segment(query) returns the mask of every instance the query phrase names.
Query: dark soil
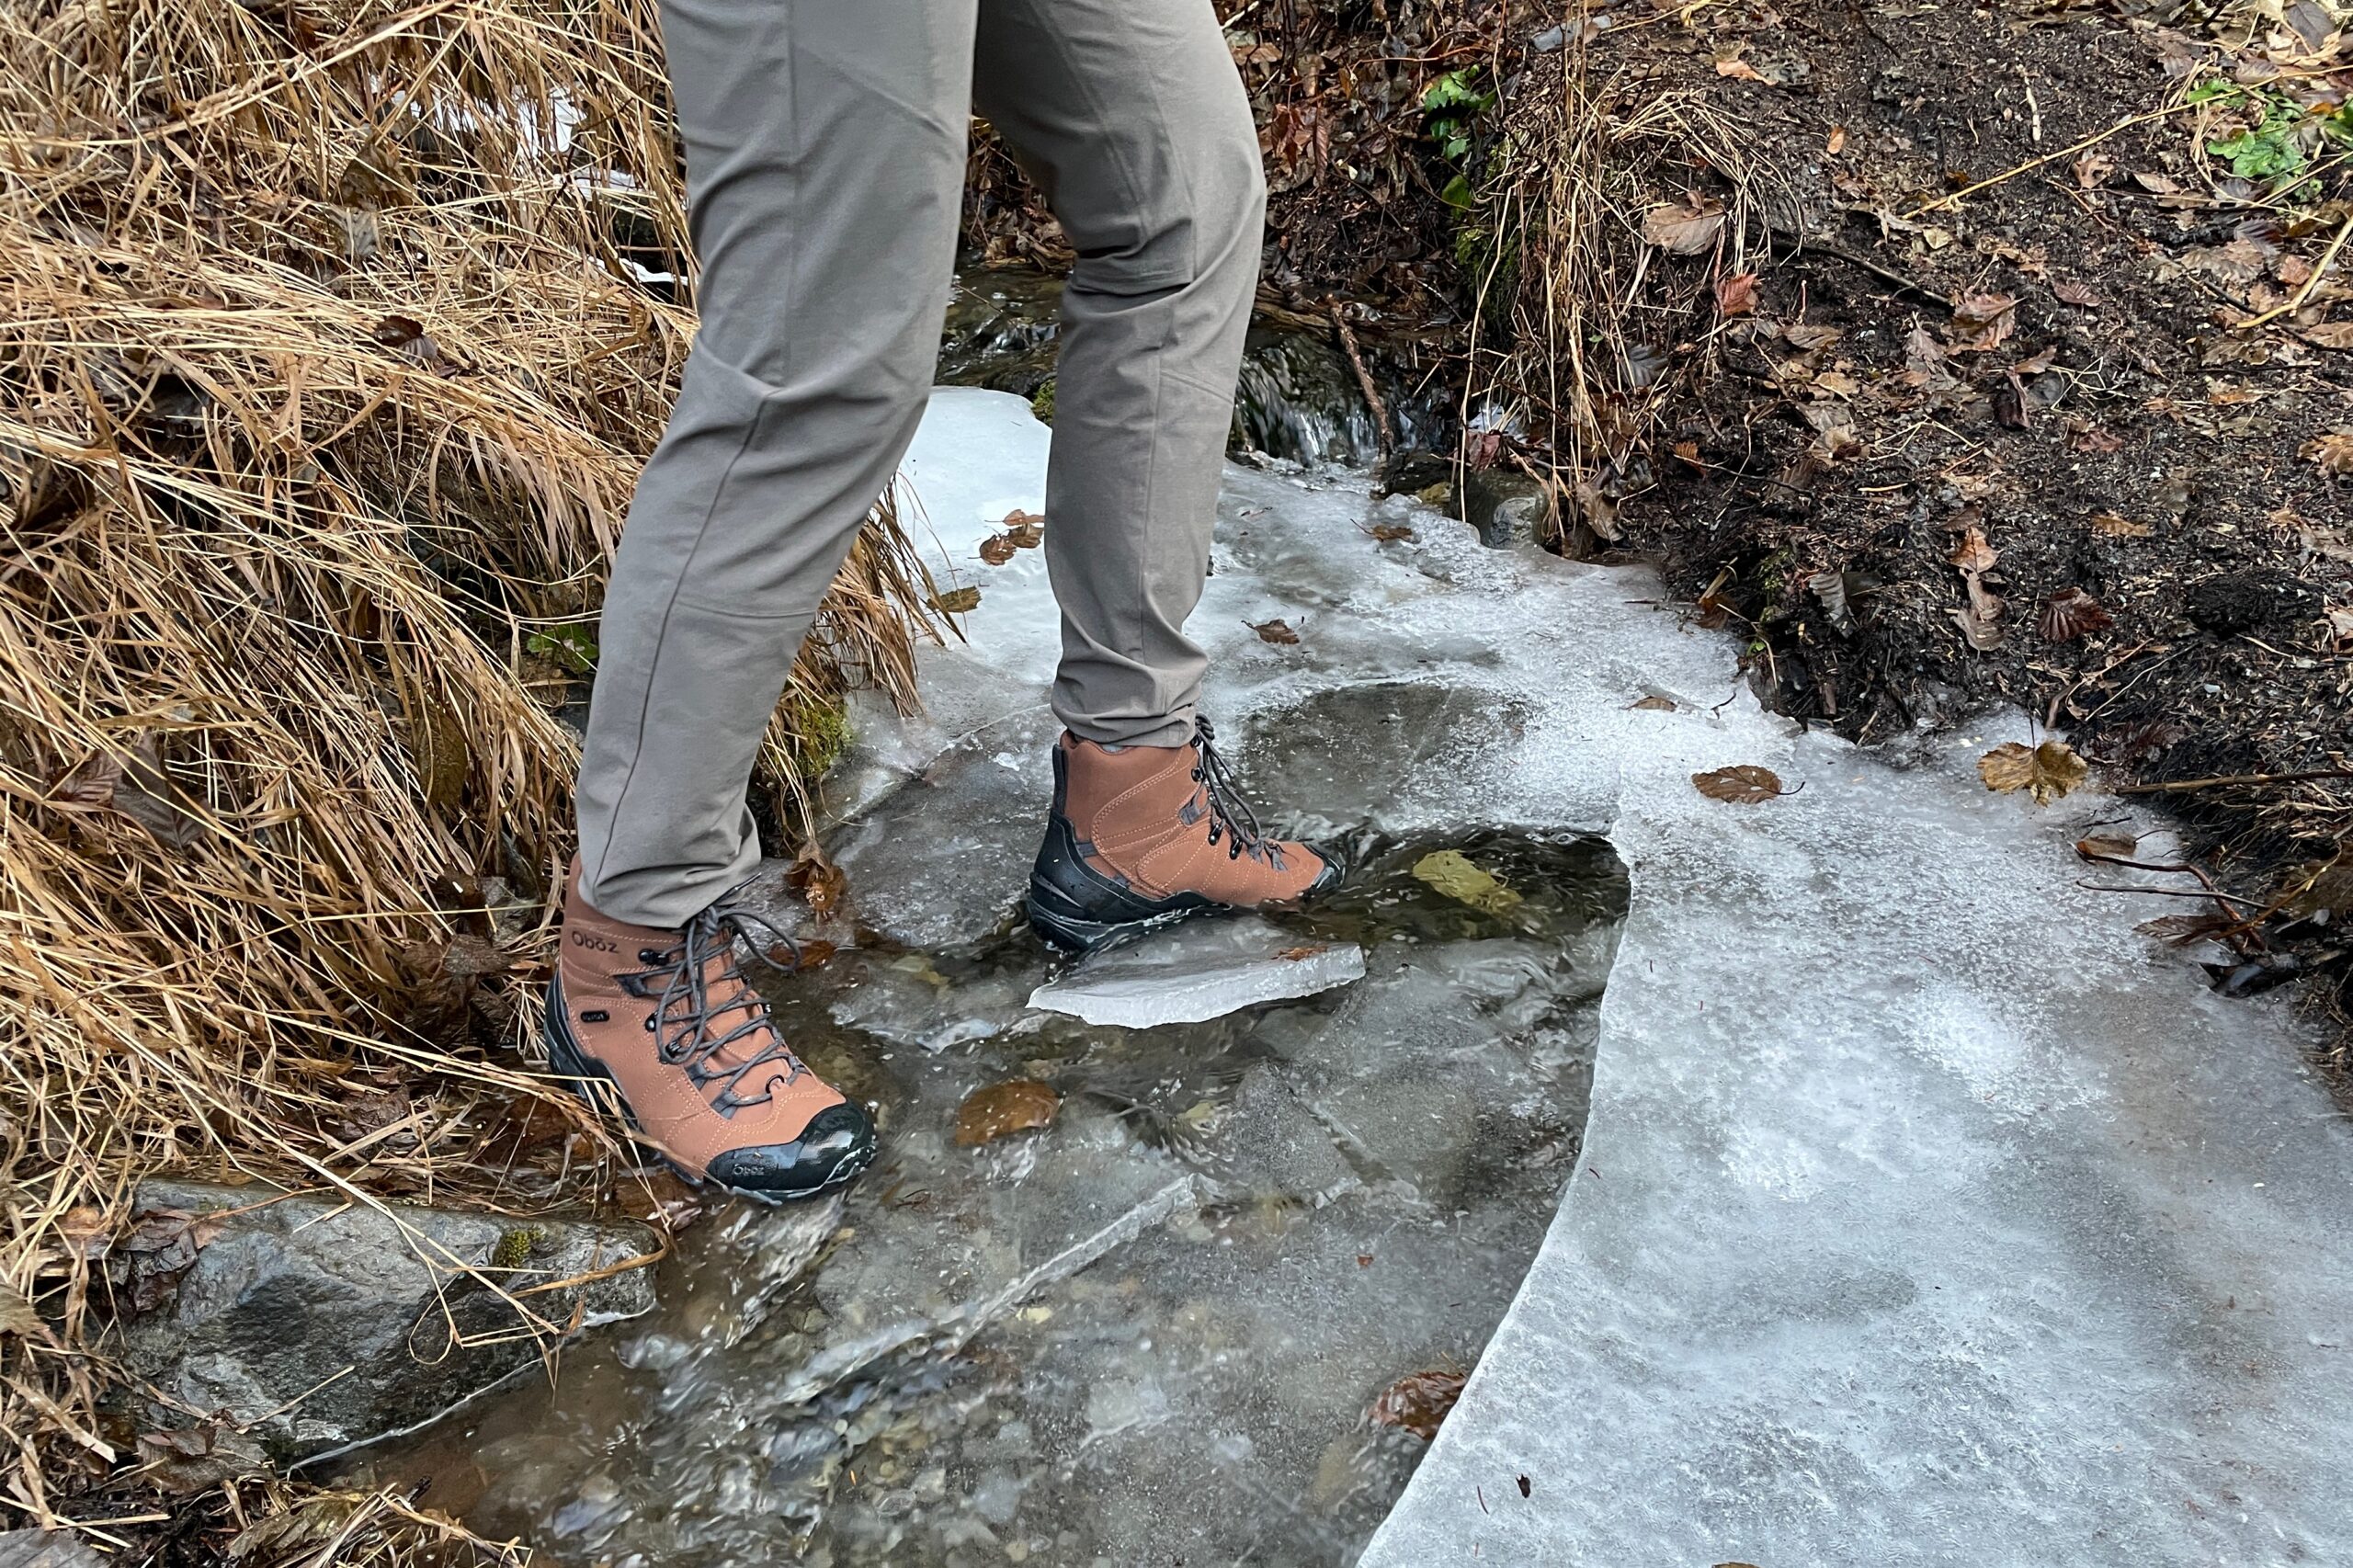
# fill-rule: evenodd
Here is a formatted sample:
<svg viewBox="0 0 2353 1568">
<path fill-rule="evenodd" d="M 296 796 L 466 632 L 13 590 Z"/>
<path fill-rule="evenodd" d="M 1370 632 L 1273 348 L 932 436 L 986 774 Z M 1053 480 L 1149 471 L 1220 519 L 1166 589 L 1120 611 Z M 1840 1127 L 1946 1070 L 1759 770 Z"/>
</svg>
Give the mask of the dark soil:
<svg viewBox="0 0 2353 1568">
<path fill-rule="evenodd" d="M 2347 769 L 2353 671 L 2353 485 L 2327 437 L 2353 427 L 2353 249 L 2340 255 L 2301 310 L 2250 332 L 2234 325 L 2290 301 L 2347 221 L 2353 183 L 2335 170 L 2283 200 L 2207 153 L 2227 117 L 2188 107 L 1929 211 L 1928 203 L 2177 102 L 2185 87 L 2246 71 L 2260 51 L 2226 58 L 2212 40 L 2098 12 L 1791 0 L 1778 10 L 1723 8 L 1594 46 L 1596 59 L 1715 95 L 1800 196 L 1758 279 L 1754 317 L 1718 323 L 1723 369 L 1674 419 L 1656 488 L 1625 505 L 1626 544 L 1658 557 L 1707 619 L 1748 628 L 1753 681 L 1771 705 L 1863 741 L 1883 741 L 1993 703 L 2017 704 L 2065 734 L 2119 786 Z M 2353 779 L 2199 787 L 2168 794 L 2222 883 L 2267 904 L 2309 880 L 2296 869 L 2345 856 Z M 2316 971 L 2324 1000 L 2346 1003 L 2343 909 L 2245 931 L 2227 983 L 2247 988 Z M 1975 647 L 1960 621 L 1971 602 L 1952 557 L 1974 529 L 1999 557 L 1983 579 L 2004 610 Z M 2327 106 L 2330 76 L 2304 75 L 2294 85 Z"/>
</svg>

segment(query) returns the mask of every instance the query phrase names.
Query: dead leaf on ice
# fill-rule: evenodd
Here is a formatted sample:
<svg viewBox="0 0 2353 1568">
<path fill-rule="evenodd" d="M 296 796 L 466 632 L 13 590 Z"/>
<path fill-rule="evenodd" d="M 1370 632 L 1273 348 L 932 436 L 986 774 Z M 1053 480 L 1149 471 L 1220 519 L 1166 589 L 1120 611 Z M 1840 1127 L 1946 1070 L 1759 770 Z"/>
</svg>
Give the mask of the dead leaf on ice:
<svg viewBox="0 0 2353 1568">
<path fill-rule="evenodd" d="M 1301 641 L 1299 633 L 1283 619 L 1277 619 L 1262 623 L 1249 623 L 1261 640 L 1270 644 L 1286 645 L 1298 644 Z"/>
<path fill-rule="evenodd" d="M 2130 858 L 2137 849 L 2138 840 L 2133 835 L 2095 833 L 2079 839 L 2075 846 L 2077 854 L 2086 859 Z"/>
<path fill-rule="evenodd" d="M 2087 764 L 2063 741 L 2046 741 L 2030 749 L 2019 742 L 2004 743 L 1981 757 L 1978 768 L 1987 790 L 1997 792 L 2030 791 L 2038 805 L 2046 805 L 2072 792 L 2087 776 Z"/>
<path fill-rule="evenodd" d="M 1402 1428 L 1427 1440 L 1435 1437 L 1441 1424 L 1458 1401 L 1467 1380 L 1464 1373 L 1446 1369 L 1433 1369 L 1406 1375 L 1382 1392 L 1375 1400 L 1369 1415 L 1374 1424 Z"/>
<path fill-rule="evenodd" d="M 1732 803 L 1756 803 L 1797 792 L 1784 789 L 1777 774 L 1758 765 L 1736 765 L 1691 775 L 1693 783 L 1699 792 L 1711 799 Z"/>
<path fill-rule="evenodd" d="M 946 590 L 930 597 L 926 602 L 933 610 L 948 614 L 970 613 L 977 608 L 981 602 L 981 591 L 977 586 L 966 585 Z"/>
<path fill-rule="evenodd" d="M 1033 1080 L 1010 1080 L 974 1090 L 961 1105 L 956 1120 L 955 1142 L 961 1147 L 976 1147 L 1015 1133 L 1048 1126 L 1059 1113 L 1060 1096 L 1051 1085 Z"/>
</svg>

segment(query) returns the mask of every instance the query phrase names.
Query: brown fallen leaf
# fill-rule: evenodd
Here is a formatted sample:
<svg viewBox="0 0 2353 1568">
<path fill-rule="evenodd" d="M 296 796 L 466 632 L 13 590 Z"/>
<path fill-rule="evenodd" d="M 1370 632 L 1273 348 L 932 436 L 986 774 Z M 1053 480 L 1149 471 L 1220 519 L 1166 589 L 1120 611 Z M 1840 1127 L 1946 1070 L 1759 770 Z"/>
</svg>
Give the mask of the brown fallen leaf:
<svg viewBox="0 0 2353 1568">
<path fill-rule="evenodd" d="M 2337 350 L 2353 349 L 2353 321 L 2323 324 L 2303 329 L 2303 335 L 2317 346 Z"/>
<path fill-rule="evenodd" d="M 1715 65 L 1716 73 L 1722 77 L 1739 80 L 1763 82 L 1767 79 L 1753 66 L 1734 55 L 1716 59 Z"/>
<path fill-rule="evenodd" d="M 1843 335 L 1840 329 L 1824 324 L 1792 323 L 1781 327 L 1781 335 L 1788 343 L 1804 352 L 1817 352 L 1835 345 Z"/>
<path fill-rule="evenodd" d="M 1000 566 L 1010 561 L 1020 546 L 1010 532 L 991 536 L 979 546 L 978 553 L 983 562 L 992 566 Z"/>
<path fill-rule="evenodd" d="M 1754 315 L 1756 303 L 1756 275 L 1753 271 L 1729 275 L 1719 279 L 1713 290 L 1720 315 L 1726 319 Z"/>
<path fill-rule="evenodd" d="M 1948 562 L 1966 574 L 1980 574 L 1990 570 L 1998 562 L 1999 553 L 1990 543 L 1981 528 L 1972 524 L 1966 528 L 1963 538 L 1948 555 Z"/>
<path fill-rule="evenodd" d="M 2328 473 L 2340 476 L 2353 475 L 2353 430 L 2343 430 L 2317 437 L 2302 449 L 2301 455 Z"/>
<path fill-rule="evenodd" d="M 404 315 L 393 314 L 382 318 L 372 330 L 370 335 L 373 342 L 424 368 L 437 369 L 443 368 L 443 357 L 438 345 L 417 320 Z"/>
<path fill-rule="evenodd" d="M 1736 765 L 1691 775 L 1692 781 L 1699 792 L 1711 799 L 1733 803 L 1756 803 L 1797 791 L 1784 790 L 1781 779 L 1768 768 L 1755 765 Z"/>
<path fill-rule="evenodd" d="M 1660 695 L 1654 694 L 1642 698 L 1628 705 L 1629 710 L 1647 711 L 1674 711 L 1677 707 L 1673 699 Z"/>
<path fill-rule="evenodd" d="M 1298 644 L 1301 641 L 1298 632 L 1290 627 L 1285 620 L 1279 619 L 1261 623 L 1249 623 L 1261 640 L 1271 644 L 1285 645 Z"/>
<path fill-rule="evenodd" d="M 2006 632 L 1995 617 L 1980 606 L 1972 605 L 1949 610 L 1948 614 L 1960 629 L 1970 646 L 1976 651 L 1984 652 L 1999 648 L 2006 641 Z M 1995 599 L 1988 601 L 1996 608 L 2001 601 Z"/>
<path fill-rule="evenodd" d="M 2052 290 L 2054 296 L 2063 302 L 2086 309 L 2095 310 L 2100 309 L 2104 301 L 2089 285 L 2071 280 L 2064 280 L 2052 285 Z"/>
<path fill-rule="evenodd" d="M 1378 1394 L 1369 1414 L 1373 1424 L 1404 1429 L 1427 1440 L 1433 1439 L 1458 1400 L 1467 1381 L 1466 1374 L 1448 1369 L 1432 1369 L 1406 1375 Z"/>
<path fill-rule="evenodd" d="M 2075 846 L 2077 854 L 2086 859 L 2129 858 L 2137 850 L 2138 839 L 2132 835 L 2095 833 L 2079 839 Z"/>
<path fill-rule="evenodd" d="M 1010 1080 L 977 1089 L 964 1100 L 958 1112 L 954 1139 L 959 1147 L 977 1147 L 1017 1132 L 1044 1127 L 1054 1121 L 1061 1102 L 1059 1095 L 1051 1085 L 1033 1080 Z"/>
<path fill-rule="evenodd" d="M 2173 946 L 2187 946 L 2237 927 L 2239 922 L 2218 912 L 2199 914 L 2182 914 L 2159 916 L 2141 923 L 2134 927 L 2136 933 L 2159 938 Z"/>
<path fill-rule="evenodd" d="M 1328 950 L 1327 944 L 1303 944 L 1279 950 L 1275 956 L 1280 960 L 1294 962 L 1302 961 Z"/>
<path fill-rule="evenodd" d="M 2018 301 L 2014 297 L 1990 293 L 1969 294 L 1956 303 L 1952 317 L 1955 350 L 1965 352 L 1989 351 L 2008 339 L 2015 328 L 2015 314 Z"/>
<path fill-rule="evenodd" d="M 1687 199 L 1686 203 L 1657 206 L 1645 212 L 1642 230 L 1646 243 L 1678 255 L 1697 255 L 1712 247 L 1724 223 L 1726 215 L 1722 209 L 1703 206 Z"/>
<path fill-rule="evenodd" d="M 1009 531 L 1034 531 L 1041 530 L 1045 521 L 1043 514 L 1033 514 L 1022 509 L 1017 508 L 1005 516 L 999 526 Z"/>
<path fill-rule="evenodd" d="M 826 858 L 820 847 L 813 841 L 804 844 L 787 872 L 787 885 L 800 894 L 813 915 L 824 920 L 835 912 L 847 895 L 847 881 L 845 870 Z"/>
<path fill-rule="evenodd" d="M 2043 639 L 2054 642 L 2064 642 L 2113 625 L 2113 619 L 2095 597 L 2079 587 L 2071 586 L 2047 597 L 2038 625 Z"/>
<path fill-rule="evenodd" d="M 1988 790 L 2007 793 L 2023 790 L 2030 792 L 2038 805 L 2046 805 L 2071 793 L 2087 777 L 2087 765 L 2067 744 L 2052 739 L 2030 748 L 2018 742 L 2006 743 L 1980 757 L 1980 776 Z"/>
<path fill-rule="evenodd" d="M 2093 531 L 2106 537 L 2116 538 L 2147 538 L 2154 534 L 2154 525 L 2127 518 L 2113 511 L 2101 511 L 2089 517 L 2089 525 Z"/>
<path fill-rule="evenodd" d="M 1417 536 L 1411 527 L 1401 524 L 1380 524 L 1371 528 L 1369 532 L 1376 541 L 1383 543 L 1413 540 Z"/>
<path fill-rule="evenodd" d="M 1824 149 L 1825 154 L 1835 156 L 1844 151 L 1847 142 L 1848 133 L 1845 125 L 1833 125 L 1826 137 Z"/>
<path fill-rule="evenodd" d="M 942 591 L 929 597 L 926 602 L 933 610 L 947 614 L 963 614 L 976 610 L 981 602 L 981 591 L 977 586 L 966 585 Z"/>
</svg>

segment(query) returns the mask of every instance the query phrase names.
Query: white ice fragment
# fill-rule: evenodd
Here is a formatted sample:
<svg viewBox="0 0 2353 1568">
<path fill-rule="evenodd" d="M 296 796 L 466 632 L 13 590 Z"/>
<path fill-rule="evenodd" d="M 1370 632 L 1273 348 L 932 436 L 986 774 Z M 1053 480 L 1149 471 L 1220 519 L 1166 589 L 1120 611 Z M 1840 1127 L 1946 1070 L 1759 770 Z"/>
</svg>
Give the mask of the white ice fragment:
<svg viewBox="0 0 2353 1568">
<path fill-rule="evenodd" d="M 1253 1006 L 1306 996 L 1355 982 L 1365 974 L 1363 951 L 1354 945 L 1306 942 L 1259 919 L 1181 926 L 1085 961 L 1067 976 L 1035 990 L 1029 1006 L 1071 1015 L 1093 1025 L 1140 1028 L 1205 1021 Z"/>
</svg>

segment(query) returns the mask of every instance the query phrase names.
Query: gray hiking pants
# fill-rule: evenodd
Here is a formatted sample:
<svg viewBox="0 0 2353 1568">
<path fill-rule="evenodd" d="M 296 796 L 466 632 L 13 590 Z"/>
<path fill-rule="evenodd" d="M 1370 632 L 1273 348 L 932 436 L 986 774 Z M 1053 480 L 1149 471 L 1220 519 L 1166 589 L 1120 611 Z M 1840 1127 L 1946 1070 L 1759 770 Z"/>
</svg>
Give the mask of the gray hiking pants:
<svg viewBox="0 0 2353 1568">
<path fill-rule="evenodd" d="M 585 897 L 612 918 L 676 927 L 753 869 L 758 849 L 744 795 L 758 741 L 820 600 L 916 428 L 935 366 L 957 237 L 970 113 L 984 114 L 1045 191 L 1078 256 L 1064 294 L 1044 553 L 1062 609 L 1063 653 L 1051 703 L 1071 732 L 1098 743 L 1179 744 L 1188 736 L 1205 656 L 1181 630 L 1205 578 L 1221 460 L 1262 244 L 1263 183 L 1252 114 L 1209 0 L 664 0 L 664 36 L 686 148 L 701 324 L 670 426 L 640 478 L 610 581 L 577 802 Z"/>
</svg>

